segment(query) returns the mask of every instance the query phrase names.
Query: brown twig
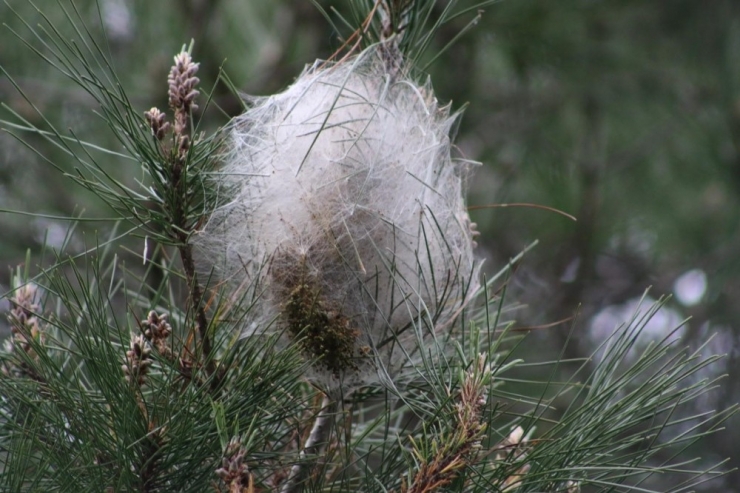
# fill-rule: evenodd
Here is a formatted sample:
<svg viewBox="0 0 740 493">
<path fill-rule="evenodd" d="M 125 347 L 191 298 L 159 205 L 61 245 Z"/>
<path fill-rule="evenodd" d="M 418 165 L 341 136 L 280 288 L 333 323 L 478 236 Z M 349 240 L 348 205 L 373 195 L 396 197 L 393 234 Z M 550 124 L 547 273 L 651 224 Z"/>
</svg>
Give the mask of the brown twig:
<svg viewBox="0 0 740 493">
<path fill-rule="evenodd" d="M 298 493 L 303 490 L 304 483 L 327 442 L 330 434 L 334 416 L 334 412 L 336 407 L 334 403 L 328 396 L 324 396 L 321 403 L 321 408 L 317 416 L 311 431 L 299 456 L 299 462 L 292 467 L 289 477 L 283 485 L 280 491 L 282 493 Z"/>
<path fill-rule="evenodd" d="M 364 36 L 367 32 L 372 22 L 372 20 L 381 1 L 382 0 L 376 0 L 376 1 L 372 9 L 368 14 L 360 27 L 355 30 L 343 43 L 321 66 L 322 67 L 336 58 L 340 55 L 342 51 L 346 49 L 351 43 L 353 43 L 351 47 L 343 57 L 336 63 L 341 63 L 351 56 L 360 45 Z"/>
</svg>

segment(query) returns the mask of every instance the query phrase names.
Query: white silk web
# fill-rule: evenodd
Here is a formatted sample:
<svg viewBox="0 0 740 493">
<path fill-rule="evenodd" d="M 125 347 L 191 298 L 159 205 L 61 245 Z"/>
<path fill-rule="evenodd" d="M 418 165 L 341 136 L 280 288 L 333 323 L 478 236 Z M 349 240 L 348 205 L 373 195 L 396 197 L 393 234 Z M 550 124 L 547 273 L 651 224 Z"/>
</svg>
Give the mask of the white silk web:
<svg viewBox="0 0 740 493">
<path fill-rule="evenodd" d="M 230 143 L 215 184 L 225 199 L 195 240 L 203 265 L 234 286 L 248 287 L 261 297 L 246 336 L 269 325 L 289 339 L 299 338 L 309 356 L 318 358 L 313 379 L 327 388 L 351 388 L 377 380 L 378 371 L 393 373 L 418 350 L 420 342 L 449 326 L 478 286 L 471 225 L 463 197 L 471 163 L 451 158 L 450 131 L 456 116 L 438 105 L 430 85 L 418 85 L 408 78 L 388 75 L 379 50 L 373 47 L 340 64 L 316 64 L 307 70 L 285 92 L 261 99 L 230 125 Z"/>
</svg>

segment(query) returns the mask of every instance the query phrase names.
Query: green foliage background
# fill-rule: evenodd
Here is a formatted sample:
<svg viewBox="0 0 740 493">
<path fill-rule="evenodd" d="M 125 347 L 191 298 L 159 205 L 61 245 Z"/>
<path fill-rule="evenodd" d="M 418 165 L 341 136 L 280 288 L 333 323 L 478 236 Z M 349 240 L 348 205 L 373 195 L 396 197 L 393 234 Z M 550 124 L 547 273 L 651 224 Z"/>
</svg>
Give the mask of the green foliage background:
<svg viewBox="0 0 740 493">
<path fill-rule="evenodd" d="M 643 0 L 506 0 L 485 9 L 477 26 L 448 50 L 429 68 L 438 97 L 458 107 L 469 102 L 456 141 L 463 155 L 484 163 L 471 183 L 471 205 L 526 202 L 552 206 L 578 217 L 575 223 L 553 213 L 531 208 L 491 208 L 471 212 L 482 233 L 479 243 L 492 272 L 536 238 L 540 241 L 516 276 L 512 295 L 529 305 L 516 316 L 523 325 L 544 324 L 571 316 L 582 305 L 567 354 L 574 357 L 590 354 L 588 321 L 606 307 L 624 304 L 652 284 L 655 293 L 670 293 L 678 275 L 700 267 L 708 276 L 708 288 L 702 302 L 695 306 L 668 305 L 681 315 L 694 317 L 683 335 L 684 342 L 696 345 L 717 330 L 718 349 L 729 354 L 721 371 L 731 374 L 705 405 L 722 410 L 740 398 L 740 236 L 740 3 L 732 0 L 674 0 L 670 2 Z M 194 38 L 194 59 L 201 62 L 202 87 L 212 87 L 222 64 L 236 86 L 249 94 L 268 94 L 287 86 L 308 62 L 329 56 L 341 44 L 324 17 L 308 0 L 101 0 L 103 20 L 119 77 L 137 108 L 166 107 L 165 82 L 173 54 Z M 116 141 L 93 114 L 92 100 L 24 47 L 12 31 L 25 32 L 10 7 L 34 25 L 42 15 L 25 0 L 0 2 L 0 65 L 14 75 L 47 117 L 62 128 L 72 127 L 87 140 L 116 148 Z M 0 209 L 63 216 L 106 217 L 111 214 L 92 196 L 69 187 L 33 152 L 6 134 L 0 134 Z M 11 268 L 23 261 L 27 247 L 37 251 L 43 243 L 60 244 L 66 235 L 67 222 L 0 212 L 0 263 L 0 292 L 10 285 Z M 725 432 L 706 439 L 704 456 L 740 458 L 740 428 L 736 417 Z M 36 125 L 42 125 L 37 114 L 0 73 L 0 101 Z M 242 110 L 240 101 L 219 85 L 213 97 L 227 114 L 206 114 L 207 124 L 214 129 Z M 545 354 L 566 344 L 568 324 L 540 332 L 528 350 Z M 99 223 L 82 223 L 68 239 L 71 249 L 80 252 L 92 245 Z M 427 56 L 444 47 L 471 18 L 461 18 L 442 29 Z M 112 157 L 109 170 L 118 179 L 132 184 L 137 179 L 137 167 Z M 55 147 L 32 135 L 30 144 L 63 167 L 71 165 Z M 94 29 L 100 29 L 93 1 L 76 2 Z M 739 491 L 740 475 L 733 473 L 723 483 L 725 491 Z M 325 9 L 341 2 L 319 1 Z M 49 7 L 44 13 L 52 17 L 60 12 Z M 141 250 L 141 241 L 132 241 L 131 248 Z"/>
</svg>

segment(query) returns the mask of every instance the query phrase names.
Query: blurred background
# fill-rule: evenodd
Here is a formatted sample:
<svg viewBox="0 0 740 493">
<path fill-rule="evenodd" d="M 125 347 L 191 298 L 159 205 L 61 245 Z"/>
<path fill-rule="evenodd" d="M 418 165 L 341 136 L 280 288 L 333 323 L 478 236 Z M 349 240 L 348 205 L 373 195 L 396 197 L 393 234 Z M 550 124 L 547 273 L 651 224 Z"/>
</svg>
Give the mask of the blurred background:
<svg viewBox="0 0 740 493">
<path fill-rule="evenodd" d="M 644 308 L 663 294 L 674 296 L 649 324 L 640 343 L 670 337 L 705 354 L 726 353 L 728 357 L 696 378 L 713 378 L 727 374 L 712 394 L 702 397 L 688 414 L 724 408 L 740 400 L 740 4 L 737 0 L 558 0 L 505 0 L 485 8 L 477 25 L 428 68 L 439 99 L 465 109 L 456 140 L 461 155 L 482 163 L 470 185 L 471 214 L 481 233 L 479 249 L 488 273 L 495 272 L 536 239 L 540 243 L 527 254 L 509 285 L 509 300 L 522 306 L 509 315 L 521 326 L 548 326 L 534 332 L 526 349 L 542 360 L 556 358 L 563 348 L 568 359 L 589 356 L 616 326 L 634 314 L 647 287 L 651 287 Z M 93 0 L 75 0 L 75 6 L 98 40 L 107 39 L 115 68 L 135 108 L 166 107 L 166 79 L 173 55 L 192 39 L 204 88 L 212 88 L 222 65 L 237 88 L 248 94 L 264 95 L 284 89 L 313 59 L 327 57 L 342 44 L 336 33 L 310 0 L 99 0 L 100 16 Z M 29 147 L 3 131 L 0 144 L 0 292 L 7 291 L 13 269 L 24 261 L 27 248 L 37 253 L 43 243 L 81 253 L 114 228 L 109 222 L 80 223 L 74 228 L 54 216 L 108 217 L 105 207 L 64 179 L 37 152 L 64 170 L 72 171 L 72 163 L 61 151 L 36 136 L 26 136 Z M 0 63 L 34 104 L 25 101 L 5 74 L 0 74 L 1 119 L 22 118 L 43 127 L 34 105 L 54 124 L 96 144 L 120 150 L 120 144 L 95 114 L 91 99 L 24 46 L 14 32 L 27 39 L 30 29 L 14 15 L 17 11 L 35 30 L 44 19 L 26 0 L 11 0 L 0 5 Z M 695 452 L 709 463 L 733 456 L 740 461 L 740 420 L 736 418 Z M 225 86 L 216 85 L 212 97 L 224 111 L 207 111 L 204 122 L 213 130 L 241 111 L 241 104 Z M 476 16 L 474 12 L 443 26 L 422 63 L 428 61 Z M 141 169 L 111 156 L 110 173 L 133 185 Z M 708 483 L 706 491 L 740 492 L 740 472 Z M 553 207 L 578 217 L 577 223 L 547 210 L 526 206 L 489 208 L 485 205 L 527 203 Z M 63 10 L 52 1 L 43 13 L 59 27 L 65 26 Z M 345 1 L 319 1 L 323 7 L 346 8 Z M 32 212 L 48 217 L 11 214 L 8 210 Z M 131 242 L 131 248 L 141 250 L 141 240 Z"/>
</svg>

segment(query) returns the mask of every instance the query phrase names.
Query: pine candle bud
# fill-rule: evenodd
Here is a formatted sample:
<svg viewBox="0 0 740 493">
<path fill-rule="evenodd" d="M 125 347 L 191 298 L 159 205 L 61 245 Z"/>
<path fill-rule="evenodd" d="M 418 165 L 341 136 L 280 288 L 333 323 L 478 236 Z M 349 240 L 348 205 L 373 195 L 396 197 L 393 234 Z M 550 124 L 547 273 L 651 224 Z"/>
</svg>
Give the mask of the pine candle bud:
<svg viewBox="0 0 740 493">
<path fill-rule="evenodd" d="M 138 335 L 132 335 L 130 342 L 130 348 L 126 353 L 125 363 L 121 367 L 126 381 L 130 383 L 134 383 L 139 386 L 143 385 L 146 379 L 146 375 L 152 362 L 150 358 L 151 349 L 143 335 Z"/>
<path fill-rule="evenodd" d="M 215 179 L 220 195 L 228 199 L 212 216 L 195 241 L 206 268 L 217 270 L 235 286 L 246 286 L 261 296 L 246 335 L 260 332 L 273 321 L 271 329 L 288 339 L 300 340 L 307 357 L 317 360 L 313 380 L 326 388 L 347 390 L 377 380 L 379 373 L 392 375 L 433 331 L 447 330 L 477 286 L 471 226 L 463 196 L 470 163 L 451 158 L 450 130 L 456 116 L 438 104 L 429 85 L 420 86 L 406 77 L 388 74 L 378 48 L 370 48 L 354 58 L 333 65 L 318 63 L 304 72 L 285 92 L 254 101 L 254 106 L 230 124 L 230 141 L 222 171 Z"/>
</svg>

